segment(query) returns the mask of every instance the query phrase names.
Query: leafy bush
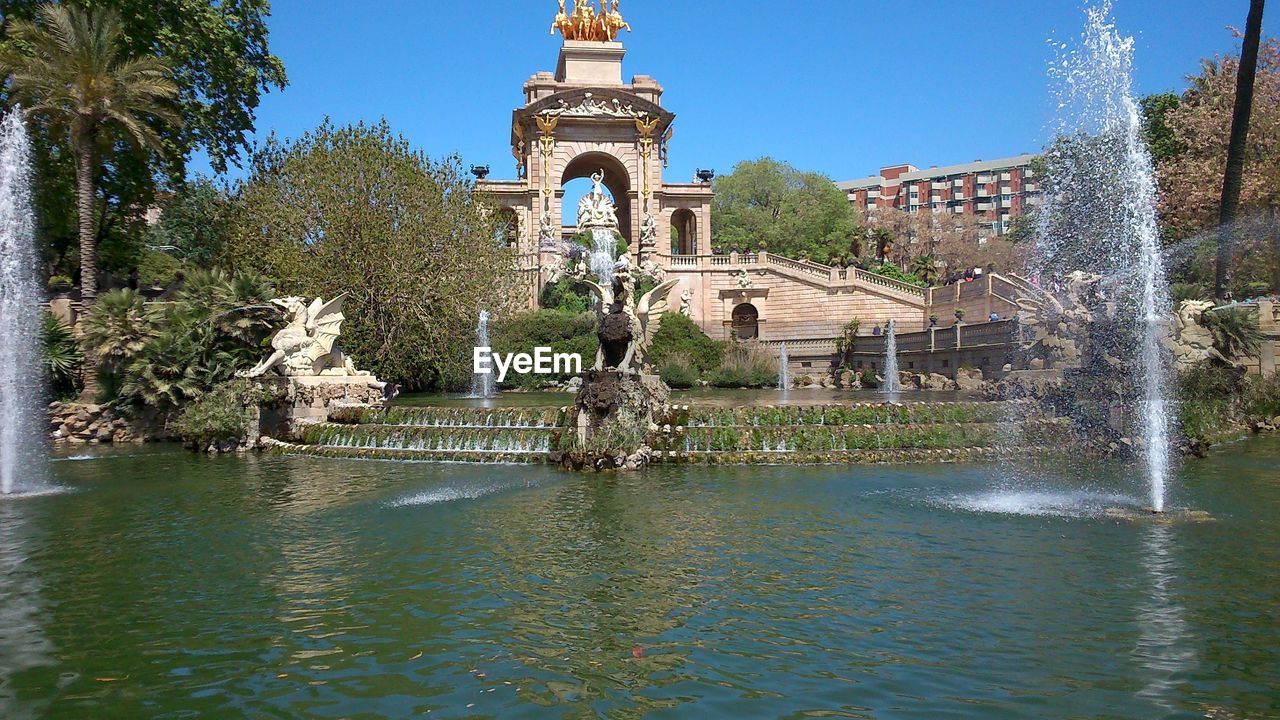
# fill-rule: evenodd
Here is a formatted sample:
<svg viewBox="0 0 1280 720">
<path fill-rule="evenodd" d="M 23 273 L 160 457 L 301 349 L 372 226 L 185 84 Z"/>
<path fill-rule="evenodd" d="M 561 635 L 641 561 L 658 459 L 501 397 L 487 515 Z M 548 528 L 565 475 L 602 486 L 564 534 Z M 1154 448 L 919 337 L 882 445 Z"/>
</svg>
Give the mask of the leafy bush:
<svg viewBox="0 0 1280 720">
<path fill-rule="evenodd" d="M 65 275 L 53 275 L 48 279 L 47 288 L 52 291 L 61 292 L 68 290 L 73 286 L 73 282 L 71 278 Z"/>
<path fill-rule="evenodd" d="M 658 373 L 660 377 L 668 386 L 678 389 L 686 389 L 694 386 L 699 377 L 699 372 L 688 354 L 676 352 L 667 356 L 664 362 L 658 365 Z"/>
<path fill-rule="evenodd" d="M 891 262 L 886 261 L 878 266 L 870 268 L 871 272 L 901 281 L 913 284 L 922 287 L 927 287 L 928 283 L 916 274 L 903 271 L 899 266 Z"/>
<path fill-rule="evenodd" d="M 563 276 L 555 283 L 544 285 L 539 298 L 539 305 L 544 309 L 558 310 L 565 313 L 574 314 L 584 313 L 591 309 L 593 299 L 588 288 L 580 282 L 570 276 Z"/>
<path fill-rule="evenodd" d="M 144 250 L 138 262 L 138 277 L 139 285 L 145 287 L 168 287 L 192 269 L 190 265 L 164 252 L 152 250 Z"/>
<path fill-rule="evenodd" d="M 1203 299 L 1209 295 L 1207 289 L 1204 285 L 1197 283 L 1180 282 L 1170 283 L 1169 291 L 1171 297 L 1175 304 L 1188 300 L 1198 300 Z"/>
<path fill-rule="evenodd" d="M 258 276 L 241 272 L 231 276 L 217 270 L 193 272 L 170 302 L 146 303 L 135 291 L 123 290 L 102 294 L 85 321 L 85 341 L 101 360 L 102 389 L 105 400 L 120 402 L 133 409 L 150 408 L 166 416 L 259 360 L 268 337 L 281 320 L 279 310 L 266 302 L 272 295 L 271 286 Z"/>
<path fill-rule="evenodd" d="M 41 364 L 47 376 L 52 395 L 58 399 L 67 399 L 75 396 L 79 390 L 79 382 L 80 368 L 83 358 L 72 329 L 49 311 L 43 311 L 41 317 Z"/>
<path fill-rule="evenodd" d="M 1274 374 L 1268 377 L 1249 376 L 1247 380 L 1244 397 L 1245 408 L 1249 415 L 1255 417 L 1274 418 L 1280 415 L 1280 374 Z"/>
<path fill-rule="evenodd" d="M 578 353 L 582 359 L 583 369 L 590 367 L 594 361 L 598 348 L 595 314 L 588 312 L 571 313 L 554 310 L 537 310 L 522 313 L 495 323 L 491 339 L 494 353 L 532 353 L 535 347 L 550 347 L 554 353 Z M 553 379 L 566 380 L 572 375 L 568 372 L 555 375 L 523 375 L 509 372 L 503 381 L 504 385 L 519 387 L 538 387 Z"/>
<path fill-rule="evenodd" d="M 721 367 L 712 372 L 710 378 L 711 384 L 717 387 L 749 387 L 754 388 L 771 387 L 777 384 L 778 360 L 760 348 L 746 345 L 736 344 L 730 346 L 725 352 Z"/>
<path fill-rule="evenodd" d="M 661 326 L 655 335 L 651 352 L 651 359 L 655 366 L 661 367 L 673 358 L 681 357 L 699 374 L 705 374 L 720 366 L 724 356 L 726 343 L 712 339 L 703 332 L 693 320 L 677 312 L 668 311 L 663 317 Z"/>
<path fill-rule="evenodd" d="M 1203 322 L 1213 335 L 1215 348 L 1227 358 L 1234 358 L 1252 356 L 1258 353 L 1263 336 L 1258 324 L 1256 314 L 1247 308 L 1235 307 L 1202 313 Z"/>
<path fill-rule="evenodd" d="M 172 429 L 180 435 L 185 443 L 197 449 L 203 449 L 211 445 L 225 445 L 245 439 L 255 419 L 257 405 L 274 399 L 275 393 L 245 379 L 233 379 L 219 384 L 204 394 L 180 412 L 172 424 Z"/>
<path fill-rule="evenodd" d="M 1177 385 L 1178 389 L 1178 419 L 1183 432 L 1187 437 L 1205 439 L 1231 423 L 1235 415 L 1236 407 L 1244 387 L 1243 374 L 1239 369 L 1207 362 L 1179 373 Z"/>
<path fill-rule="evenodd" d="M 878 388 L 880 384 L 875 372 L 870 367 L 864 368 L 859 376 L 859 382 L 862 387 L 870 389 Z"/>
</svg>

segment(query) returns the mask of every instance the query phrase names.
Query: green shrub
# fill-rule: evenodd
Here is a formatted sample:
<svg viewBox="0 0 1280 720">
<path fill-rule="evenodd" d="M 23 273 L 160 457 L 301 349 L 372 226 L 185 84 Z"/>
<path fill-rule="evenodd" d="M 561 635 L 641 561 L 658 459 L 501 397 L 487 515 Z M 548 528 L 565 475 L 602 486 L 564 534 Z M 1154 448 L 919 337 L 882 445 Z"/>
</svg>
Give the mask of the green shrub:
<svg viewBox="0 0 1280 720">
<path fill-rule="evenodd" d="M 694 386 L 699 377 L 699 372 L 689 356 L 683 353 L 671 353 L 659 367 L 658 373 L 660 377 L 668 386 L 678 389 L 686 389 Z"/>
<path fill-rule="evenodd" d="M 46 288 L 56 292 L 64 292 L 73 286 L 73 282 L 71 278 L 65 275 L 53 275 L 48 280 Z"/>
<path fill-rule="evenodd" d="M 870 389 L 878 388 L 880 384 L 875 372 L 870 368 L 864 368 L 859 377 L 859 382 L 862 387 Z"/>
<path fill-rule="evenodd" d="M 140 257 L 137 268 L 139 285 L 143 287 L 167 287 L 175 282 L 182 275 L 190 271 L 191 267 L 182 261 L 166 253 L 153 250 L 145 250 Z"/>
<path fill-rule="evenodd" d="M 877 266 L 870 268 L 871 272 L 922 287 L 927 287 L 928 283 L 917 275 L 913 273 L 905 272 L 894 263 L 886 261 Z"/>
<path fill-rule="evenodd" d="M 150 408 L 165 416 L 261 359 L 265 342 L 281 320 L 278 309 L 265 303 L 272 295 L 271 286 L 258 276 L 241 272 L 231 276 L 219 271 L 201 271 L 192 272 L 170 302 L 148 303 L 132 289 L 102 294 L 85 320 L 85 343 L 100 358 L 100 396 L 106 401 L 119 401 L 133 409 Z"/>
<path fill-rule="evenodd" d="M 234 379 L 222 383 L 207 392 L 183 409 L 172 423 L 172 429 L 180 435 L 185 443 L 199 451 L 211 445 L 225 445 L 245 439 L 255 419 L 257 405 L 275 399 L 275 393 L 245 379 Z"/>
<path fill-rule="evenodd" d="M 532 353 L 535 347 L 550 347 L 554 353 L 578 353 L 582 359 L 583 369 L 589 368 L 594 361 L 598 348 L 595 314 L 590 312 L 573 313 L 545 309 L 526 312 L 496 322 L 493 329 L 492 344 L 494 353 Z M 517 374 L 510 371 L 503 381 L 504 385 L 518 387 L 538 387 L 554 379 L 567 381 L 571 373 L 552 375 Z"/>
<path fill-rule="evenodd" d="M 721 366 L 710 374 L 710 383 L 717 387 L 727 387 L 731 388 L 744 387 L 756 388 L 771 387 L 777 384 L 778 360 L 761 348 L 734 343 L 725 352 Z"/>
<path fill-rule="evenodd" d="M 1206 362 L 1179 373 L 1177 381 L 1178 395 L 1178 420 L 1184 434 L 1190 438 L 1206 439 L 1233 422 L 1244 386 L 1243 374 L 1239 369 Z"/>
<path fill-rule="evenodd" d="M 1175 305 L 1183 301 L 1192 300 L 1200 300 L 1208 297 L 1208 292 L 1205 286 L 1198 283 L 1180 282 L 1170 283 L 1170 295 Z"/>
<path fill-rule="evenodd" d="M 46 374 L 53 397 L 60 399 L 68 399 L 73 397 L 79 392 L 79 377 L 83 356 L 71 328 L 50 312 L 42 310 L 41 319 L 41 364 Z"/>
<path fill-rule="evenodd" d="M 1247 412 L 1250 416 L 1257 417 L 1274 418 L 1280 415 L 1280 374 L 1274 374 L 1268 377 L 1248 376 L 1244 393 L 1244 404 Z"/>
<path fill-rule="evenodd" d="M 539 299 L 540 308 L 555 310 L 571 314 L 578 314 L 586 312 L 592 307 L 593 298 L 589 289 L 579 281 L 569 276 L 563 276 L 555 283 L 548 284 L 543 287 Z"/>
<path fill-rule="evenodd" d="M 1253 356 L 1258 353 L 1263 336 L 1259 327 L 1256 313 L 1247 308 L 1235 307 L 1206 312 L 1202 314 L 1203 322 L 1214 336 L 1214 347 L 1227 358 L 1235 358 Z"/>
<path fill-rule="evenodd" d="M 705 374 L 720 366 L 724 356 L 726 343 L 712 339 L 702 332 L 695 322 L 678 312 L 669 311 L 663 317 L 661 326 L 655 335 L 650 357 L 655 366 L 661 367 L 672 357 L 681 356 L 693 367 L 698 374 Z"/>
</svg>

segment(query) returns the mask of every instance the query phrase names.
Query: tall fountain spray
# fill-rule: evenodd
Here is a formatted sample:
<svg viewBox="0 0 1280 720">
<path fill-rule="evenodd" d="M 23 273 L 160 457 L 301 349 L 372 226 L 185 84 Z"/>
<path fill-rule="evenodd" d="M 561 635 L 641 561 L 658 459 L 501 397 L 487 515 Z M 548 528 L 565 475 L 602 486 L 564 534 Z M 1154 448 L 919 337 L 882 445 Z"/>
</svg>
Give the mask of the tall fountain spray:
<svg viewBox="0 0 1280 720">
<path fill-rule="evenodd" d="M 491 398 L 495 396 L 494 381 L 494 376 L 492 372 L 474 373 L 471 388 L 471 396 L 479 398 Z M 491 347 L 490 341 L 489 324 L 490 314 L 485 310 L 480 310 L 476 332 L 476 347 Z"/>
<path fill-rule="evenodd" d="M 617 229 L 619 225 L 614 204 L 604 190 L 604 171 L 602 169 L 591 176 L 593 186 L 591 191 L 580 199 L 578 211 L 578 229 L 589 230 L 592 236 L 592 245 L 588 252 L 588 267 L 601 285 L 608 286 L 613 282 L 616 259 L 614 255 L 618 236 Z"/>
<path fill-rule="evenodd" d="M 891 319 L 888 323 L 885 335 L 885 355 L 883 364 L 884 378 L 882 388 L 886 395 L 889 403 L 897 403 L 901 389 L 897 357 L 895 332 L 896 326 L 895 321 Z"/>
<path fill-rule="evenodd" d="M 1136 392 L 1134 420 L 1126 431 L 1138 438 L 1153 510 L 1163 511 L 1170 460 L 1169 425 L 1174 409 L 1166 391 L 1171 385 L 1171 360 L 1160 346 L 1171 306 L 1156 224 L 1156 188 L 1152 161 L 1142 136 L 1142 116 L 1131 87 L 1133 38 L 1120 36 L 1110 19 L 1109 1 L 1087 9 L 1087 23 L 1078 48 L 1061 47 L 1063 54 L 1050 71 L 1056 82 L 1057 120 L 1051 131 L 1055 142 L 1045 154 L 1048 173 L 1035 246 L 1035 270 L 1044 278 L 1058 277 L 1067 271 L 1080 270 L 1101 276 L 1098 312 L 1086 332 L 1104 340 L 1105 353 L 1117 362 L 1094 364 L 1113 392 Z M 1108 394 L 1099 384 L 1094 394 Z"/>
<path fill-rule="evenodd" d="M 39 415 L 43 393 L 43 380 L 39 362 L 39 292 L 37 282 L 31 192 L 30 146 L 20 109 L 14 109 L 0 123 L 0 493 L 7 494 L 32 490 L 43 484 L 42 472 L 44 450 L 39 427 Z"/>
<path fill-rule="evenodd" d="M 786 342 L 781 342 L 779 351 L 778 384 L 778 389 L 785 392 L 789 389 L 791 384 L 789 368 L 789 357 Z"/>
</svg>

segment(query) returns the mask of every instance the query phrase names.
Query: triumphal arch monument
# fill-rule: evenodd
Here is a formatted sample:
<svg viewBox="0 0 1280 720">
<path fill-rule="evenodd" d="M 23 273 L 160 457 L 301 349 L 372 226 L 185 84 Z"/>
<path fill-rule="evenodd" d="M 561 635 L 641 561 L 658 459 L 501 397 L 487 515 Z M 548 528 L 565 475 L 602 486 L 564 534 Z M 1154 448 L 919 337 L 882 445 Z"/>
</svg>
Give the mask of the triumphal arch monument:
<svg viewBox="0 0 1280 720">
<path fill-rule="evenodd" d="M 713 338 L 751 340 L 769 347 L 786 341 L 792 363 L 801 371 L 820 366 L 834 356 L 837 341 L 850 320 L 857 318 L 865 329 L 894 320 L 900 332 L 922 331 L 939 316 L 946 325 L 958 308 L 985 318 L 993 309 L 990 289 L 943 294 L 852 267 L 833 267 L 765 252 L 715 254 L 711 248 L 713 190 L 710 181 L 670 182 L 663 178 L 676 115 L 662 106 L 663 87 L 652 77 L 637 74 L 624 83 L 621 33 L 631 31 L 614 0 L 577 0 L 569 10 L 562 0 L 550 30 L 563 38 L 555 72 L 537 72 L 523 84 L 523 105 L 513 110 L 509 145 L 515 162 L 515 180 L 480 179 L 476 184 L 507 218 L 507 241 L 516 249 L 528 287 L 530 307 L 535 307 L 542 287 L 561 273 L 566 240 L 580 228 L 561 224 L 566 182 L 596 176 L 615 201 L 618 230 L 626 240 L 632 266 L 654 269 L 666 278 L 681 281 L 672 293 L 683 311 Z"/>
<path fill-rule="evenodd" d="M 632 262 L 639 265 L 670 253 L 674 227 L 677 253 L 692 255 L 709 252 L 712 189 L 709 182 L 671 183 L 662 178 L 675 114 L 661 106 L 663 87 L 651 77 L 639 74 L 624 83 L 622 65 L 625 50 L 616 33 L 627 28 L 614 1 L 612 9 L 596 12 L 592 3 L 579 0 L 571 15 L 562 8 L 551 29 L 564 37 L 555 72 L 538 72 L 523 84 L 524 105 L 513 111 L 510 142 L 518 179 L 509 181 L 482 180 L 477 187 L 490 194 L 511 220 L 515 242 L 527 269 L 538 268 L 537 287 L 546 281 L 561 242 L 577 228 L 561 226 L 565 184 L 600 173 L 616 207 L 619 230 L 628 243 Z"/>
</svg>

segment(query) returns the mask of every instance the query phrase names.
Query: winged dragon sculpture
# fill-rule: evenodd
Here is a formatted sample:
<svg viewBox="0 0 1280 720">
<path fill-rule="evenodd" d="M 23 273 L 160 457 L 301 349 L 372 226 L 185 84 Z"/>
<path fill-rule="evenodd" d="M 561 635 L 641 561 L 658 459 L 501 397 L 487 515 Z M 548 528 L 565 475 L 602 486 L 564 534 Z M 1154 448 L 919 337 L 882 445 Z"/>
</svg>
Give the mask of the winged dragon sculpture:
<svg viewBox="0 0 1280 720">
<path fill-rule="evenodd" d="M 584 282 L 599 299 L 597 306 L 600 346 L 594 366 L 596 370 L 614 369 L 624 372 L 650 373 L 653 369 L 649 359 L 654 337 L 661 326 L 663 315 L 671 309 L 670 294 L 680 280 L 676 279 L 665 280 L 636 300 L 636 283 L 629 261 L 624 257 L 615 265 L 612 285 L 605 286 L 584 278 Z"/>
<path fill-rule="evenodd" d="M 287 325 L 272 338 L 273 353 L 253 368 L 241 374 L 246 377 L 259 377 L 276 368 L 284 376 L 343 376 L 360 374 L 336 342 L 345 318 L 341 310 L 348 294 L 344 293 L 327 302 L 317 297 L 309 305 L 304 298 L 292 296 L 270 301 L 283 308 L 289 319 Z"/>
</svg>

